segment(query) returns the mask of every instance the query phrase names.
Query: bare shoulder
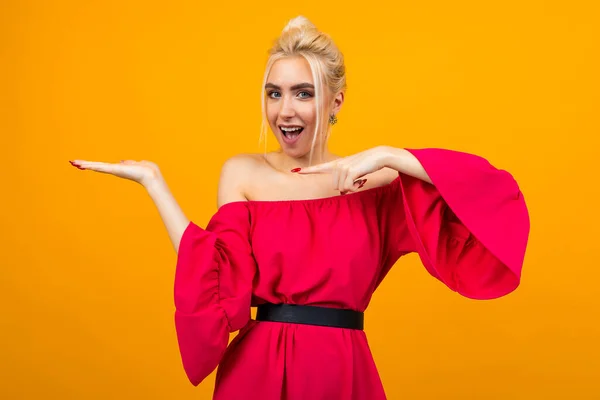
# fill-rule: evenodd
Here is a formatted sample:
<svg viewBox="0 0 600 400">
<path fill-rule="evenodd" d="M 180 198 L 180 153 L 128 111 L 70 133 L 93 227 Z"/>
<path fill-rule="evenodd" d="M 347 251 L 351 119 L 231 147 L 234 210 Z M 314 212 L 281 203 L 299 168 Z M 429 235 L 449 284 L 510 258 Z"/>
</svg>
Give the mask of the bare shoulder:
<svg viewBox="0 0 600 400">
<path fill-rule="evenodd" d="M 225 204 L 230 202 L 247 200 L 247 183 L 251 182 L 251 178 L 264 163 L 263 157 L 259 154 L 238 154 L 228 159 L 223 163 L 220 174 L 217 199 L 217 206 L 220 207 Z"/>
</svg>

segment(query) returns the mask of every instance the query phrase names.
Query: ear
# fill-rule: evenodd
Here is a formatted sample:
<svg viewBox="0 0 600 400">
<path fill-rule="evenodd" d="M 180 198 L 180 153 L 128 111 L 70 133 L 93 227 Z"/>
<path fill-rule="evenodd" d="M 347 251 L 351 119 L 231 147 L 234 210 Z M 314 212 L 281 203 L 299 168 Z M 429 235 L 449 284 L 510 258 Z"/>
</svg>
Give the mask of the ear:
<svg viewBox="0 0 600 400">
<path fill-rule="evenodd" d="M 334 97 L 331 103 L 331 113 L 335 115 L 337 115 L 339 112 L 343 104 L 345 95 L 344 91 L 339 91 Z"/>
</svg>

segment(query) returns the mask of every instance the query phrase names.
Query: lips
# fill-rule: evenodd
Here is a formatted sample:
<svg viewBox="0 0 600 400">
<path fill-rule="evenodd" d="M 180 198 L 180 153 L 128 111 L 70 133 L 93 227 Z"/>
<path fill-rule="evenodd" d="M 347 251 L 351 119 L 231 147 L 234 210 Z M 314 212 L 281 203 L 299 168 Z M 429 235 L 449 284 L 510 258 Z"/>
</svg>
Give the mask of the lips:
<svg viewBox="0 0 600 400">
<path fill-rule="evenodd" d="M 297 126 L 279 126 L 279 129 L 282 135 L 283 140 L 287 143 L 290 144 L 294 143 L 298 140 L 302 133 L 304 129 L 303 127 Z"/>
</svg>

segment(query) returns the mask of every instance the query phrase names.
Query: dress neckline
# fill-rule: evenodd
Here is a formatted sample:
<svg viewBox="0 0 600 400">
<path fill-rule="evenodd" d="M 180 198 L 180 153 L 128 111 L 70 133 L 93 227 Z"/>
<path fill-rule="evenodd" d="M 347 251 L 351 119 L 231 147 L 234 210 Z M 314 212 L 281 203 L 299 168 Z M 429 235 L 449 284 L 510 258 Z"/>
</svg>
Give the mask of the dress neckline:
<svg viewBox="0 0 600 400">
<path fill-rule="evenodd" d="M 345 195 L 340 195 L 303 199 L 290 199 L 268 200 L 244 200 L 232 201 L 224 204 L 219 207 L 219 210 L 229 206 L 240 205 L 254 205 L 252 204 L 260 205 L 307 204 L 313 204 L 324 203 L 334 201 L 346 201 L 346 200 L 364 196 L 368 194 L 374 194 L 383 191 L 390 190 L 394 185 L 400 181 L 400 173 L 398 176 L 387 184 L 370 188 L 356 192 L 349 193 Z"/>
</svg>

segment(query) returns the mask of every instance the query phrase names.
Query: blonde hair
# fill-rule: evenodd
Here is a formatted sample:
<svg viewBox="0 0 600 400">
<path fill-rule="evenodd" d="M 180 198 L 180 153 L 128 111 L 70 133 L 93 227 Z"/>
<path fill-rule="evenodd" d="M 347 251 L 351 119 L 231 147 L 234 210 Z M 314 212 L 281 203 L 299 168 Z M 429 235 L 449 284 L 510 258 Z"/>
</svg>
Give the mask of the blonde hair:
<svg viewBox="0 0 600 400">
<path fill-rule="evenodd" d="M 316 112 L 316 120 L 309 162 L 311 162 L 314 149 L 318 135 L 322 136 L 323 151 L 330 134 L 329 118 L 325 114 L 327 105 L 324 103 L 325 87 L 333 94 L 346 89 L 346 74 L 343 54 L 339 50 L 329 35 L 319 31 L 313 23 L 303 16 L 298 16 L 289 21 L 268 52 L 269 56 L 265 70 L 261 91 L 262 119 L 260 140 L 265 140 L 265 153 L 267 133 L 266 97 L 264 89 L 269 74 L 274 63 L 283 58 L 297 56 L 304 57 L 310 66 L 315 88 Z"/>
</svg>

